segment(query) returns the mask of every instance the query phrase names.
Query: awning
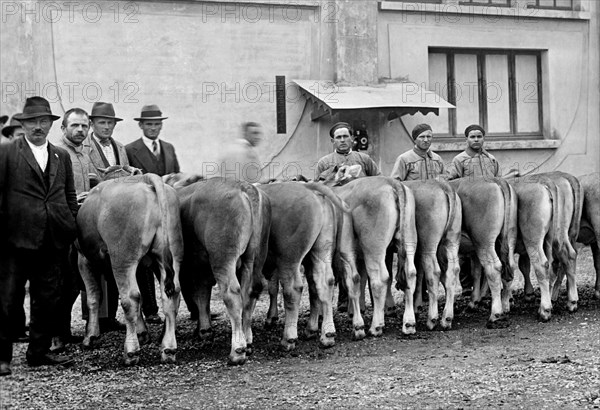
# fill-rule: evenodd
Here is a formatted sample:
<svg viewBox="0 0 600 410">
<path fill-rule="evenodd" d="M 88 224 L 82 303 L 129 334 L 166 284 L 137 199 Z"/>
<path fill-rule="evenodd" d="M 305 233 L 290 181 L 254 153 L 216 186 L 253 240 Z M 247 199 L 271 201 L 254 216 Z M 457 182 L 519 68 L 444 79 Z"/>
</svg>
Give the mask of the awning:
<svg viewBox="0 0 600 410">
<path fill-rule="evenodd" d="M 291 80 L 298 85 L 304 96 L 316 105 L 311 117 L 315 120 L 327 114 L 332 115 L 341 110 L 354 110 L 375 109 L 387 112 L 390 119 L 406 114 L 414 114 L 419 112 L 425 115 L 432 112 L 438 115 L 440 108 L 445 109 L 456 108 L 434 92 L 426 90 L 411 82 L 387 83 L 374 86 L 344 86 L 336 85 L 332 81 L 312 80 Z"/>
</svg>

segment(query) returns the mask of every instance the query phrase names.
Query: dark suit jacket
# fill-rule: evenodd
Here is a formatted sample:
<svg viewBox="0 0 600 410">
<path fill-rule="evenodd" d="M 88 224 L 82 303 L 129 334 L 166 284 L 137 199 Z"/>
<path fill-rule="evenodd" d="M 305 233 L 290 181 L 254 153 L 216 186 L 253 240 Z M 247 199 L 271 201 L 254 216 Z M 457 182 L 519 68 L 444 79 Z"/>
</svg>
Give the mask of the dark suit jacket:
<svg viewBox="0 0 600 410">
<path fill-rule="evenodd" d="M 27 143 L 22 137 L 8 144 L 4 144 L 0 149 L 0 228 L 2 239 L 18 248 L 31 249 L 38 249 L 43 245 L 45 234 L 58 250 L 69 245 L 75 240 L 77 231 L 75 218 L 78 209 L 71 162 L 69 155 L 66 151 L 48 143 L 48 186 L 46 186 L 44 175 Z"/>
<path fill-rule="evenodd" d="M 154 173 L 163 176 L 158 170 L 153 159 L 154 154 L 148 149 L 141 138 L 125 146 L 129 162 L 129 165 L 141 169 L 143 173 Z M 161 156 L 163 156 L 165 161 L 165 174 L 175 173 L 179 173 L 180 169 L 173 145 L 159 139 Z"/>
</svg>

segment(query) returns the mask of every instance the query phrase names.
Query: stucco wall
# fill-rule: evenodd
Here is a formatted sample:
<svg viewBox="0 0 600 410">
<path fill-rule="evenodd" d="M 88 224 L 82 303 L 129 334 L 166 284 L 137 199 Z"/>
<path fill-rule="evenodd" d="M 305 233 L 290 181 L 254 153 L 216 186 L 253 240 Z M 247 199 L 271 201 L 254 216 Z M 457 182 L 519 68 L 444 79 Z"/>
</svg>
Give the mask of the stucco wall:
<svg viewBox="0 0 600 410">
<path fill-rule="evenodd" d="M 449 14 L 431 12 L 385 11 L 380 12 L 378 25 L 379 73 L 380 77 L 403 78 L 429 86 L 428 47 L 447 47 L 525 49 L 543 50 L 542 67 L 544 124 L 543 137 L 547 139 L 559 139 L 560 143 L 558 149 L 534 149 L 526 141 L 520 144 L 523 149 L 500 149 L 493 152 L 506 167 L 517 167 L 526 172 L 539 166 L 540 170 L 560 169 L 577 175 L 599 170 L 598 138 L 600 131 L 598 120 L 598 66 L 599 34 L 596 20 L 598 3 L 590 1 L 592 19 L 586 18 L 569 19 L 563 18 L 517 18 L 513 16 L 488 16 L 473 14 Z M 387 147 L 381 152 L 390 153 L 382 158 L 384 169 L 390 169 L 397 154 L 411 148 L 412 144 L 405 130 L 411 130 L 418 122 L 431 122 L 434 114 L 407 116 L 383 125 L 389 135 L 380 142 Z M 444 146 L 439 146 L 442 157 L 449 162 L 457 151 L 444 151 Z M 494 104 L 489 104 L 491 116 Z"/>
</svg>

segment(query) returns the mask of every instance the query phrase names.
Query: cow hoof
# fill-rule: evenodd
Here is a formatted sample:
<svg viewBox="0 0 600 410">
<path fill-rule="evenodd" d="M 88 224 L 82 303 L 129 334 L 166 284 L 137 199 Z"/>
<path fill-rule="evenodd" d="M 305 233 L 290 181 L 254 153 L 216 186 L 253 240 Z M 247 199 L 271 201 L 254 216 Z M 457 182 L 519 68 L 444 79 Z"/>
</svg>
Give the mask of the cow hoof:
<svg viewBox="0 0 600 410">
<path fill-rule="evenodd" d="M 245 363 L 247 359 L 245 353 L 246 348 L 239 348 L 235 350 L 235 354 L 231 354 L 229 357 L 228 361 L 228 365 L 233 366 L 239 365 L 243 365 Z"/>
<path fill-rule="evenodd" d="M 252 355 L 253 351 L 253 347 L 252 343 L 247 343 L 245 350 L 246 355 L 248 356 Z"/>
<path fill-rule="evenodd" d="M 449 317 L 444 319 L 443 318 L 440 322 L 440 325 L 443 331 L 444 330 L 451 330 L 453 318 Z"/>
<path fill-rule="evenodd" d="M 311 330 L 307 328 L 306 330 L 305 328 L 304 335 L 305 339 L 310 340 L 314 339 L 318 337 L 318 331 L 314 330 Z"/>
<path fill-rule="evenodd" d="M 327 335 L 331 334 L 329 333 L 323 337 L 321 337 L 320 342 L 320 347 L 325 349 L 333 347 L 335 345 L 335 341 L 334 337 L 328 337 Z M 333 333 L 334 335 L 336 334 L 334 333 Z"/>
<path fill-rule="evenodd" d="M 416 323 L 408 323 L 404 324 L 402 329 L 402 333 L 406 335 L 415 334 L 416 332 Z"/>
<path fill-rule="evenodd" d="M 268 317 L 265 321 L 264 328 L 267 330 L 275 329 L 277 326 L 278 318 L 276 315 L 275 317 L 269 318 Z"/>
<path fill-rule="evenodd" d="M 378 326 L 376 327 L 371 327 L 369 330 L 369 335 L 373 337 L 378 337 L 382 336 L 383 332 L 383 326 Z"/>
<path fill-rule="evenodd" d="M 547 322 L 550 320 L 551 316 L 551 310 L 549 309 L 540 309 L 539 314 L 539 320 L 542 322 Z"/>
<path fill-rule="evenodd" d="M 141 345 L 149 344 L 151 339 L 150 336 L 150 334 L 146 331 L 142 332 L 137 335 L 140 346 Z"/>
<path fill-rule="evenodd" d="M 296 346 L 297 339 L 290 339 L 286 340 L 282 339 L 281 344 L 281 346 L 283 350 L 288 352 L 293 350 L 297 347 Z"/>
<path fill-rule="evenodd" d="M 208 328 L 206 329 L 200 329 L 198 332 L 198 336 L 199 340 L 204 341 L 209 341 L 213 339 L 214 337 L 213 331 L 212 328 Z"/>
<path fill-rule="evenodd" d="M 509 325 L 509 321 L 506 315 L 501 315 L 495 314 L 497 315 L 493 315 L 497 318 L 494 320 L 488 320 L 486 327 L 489 329 L 498 329 L 507 328 Z"/>
<path fill-rule="evenodd" d="M 574 302 L 568 302 L 567 305 L 567 310 L 571 313 L 575 313 L 578 309 L 578 302 L 576 301 Z"/>
<path fill-rule="evenodd" d="M 140 359 L 139 356 L 139 351 L 134 351 L 136 352 L 130 352 L 123 355 L 124 360 L 123 362 L 125 366 L 131 366 L 136 365 L 138 364 Z"/>
<path fill-rule="evenodd" d="M 531 294 L 525 294 L 524 299 L 525 302 L 528 303 L 533 303 L 535 300 L 535 294 L 533 293 L 529 293 Z"/>
<path fill-rule="evenodd" d="M 364 339 L 366 336 L 364 325 L 362 326 L 354 326 L 354 330 L 352 335 L 352 339 L 356 341 Z"/>
<path fill-rule="evenodd" d="M 161 362 L 165 364 L 175 364 L 176 362 L 176 349 L 164 349 L 161 353 Z"/>
<path fill-rule="evenodd" d="M 95 349 L 98 345 L 98 341 L 99 337 L 97 336 L 90 336 L 88 339 L 86 336 L 82 342 L 82 348 L 85 350 L 90 350 Z"/>
<path fill-rule="evenodd" d="M 427 326 L 428 330 L 433 331 L 437 327 L 438 323 L 438 319 L 436 318 L 435 318 L 427 321 Z"/>
</svg>

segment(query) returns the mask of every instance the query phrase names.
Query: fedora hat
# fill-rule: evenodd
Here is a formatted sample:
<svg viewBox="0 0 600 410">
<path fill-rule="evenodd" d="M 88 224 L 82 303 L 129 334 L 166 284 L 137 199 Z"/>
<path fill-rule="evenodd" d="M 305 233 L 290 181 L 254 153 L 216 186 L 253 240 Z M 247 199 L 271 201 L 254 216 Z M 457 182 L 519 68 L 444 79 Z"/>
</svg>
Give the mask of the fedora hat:
<svg viewBox="0 0 600 410">
<path fill-rule="evenodd" d="M 151 104 L 153 105 L 146 105 L 142 107 L 141 114 L 138 118 L 133 119 L 137 121 L 148 120 L 163 120 L 169 117 L 162 117 L 162 113 L 157 105 Z"/>
<path fill-rule="evenodd" d="M 113 119 L 117 122 L 122 121 L 122 119 L 115 116 L 115 111 L 111 103 L 101 102 L 94 102 L 89 118 L 91 119 L 95 117 L 99 117 Z"/>
<path fill-rule="evenodd" d="M 26 99 L 25 105 L 22 113 L 16 114 L 12 118 L 21 121 L 25 120 L 44 116 L 48 116 L 54 121 L 58 120 L 61 117 L 52 114 L 49 102 L 42 97 L 36 96 Z"/>
<path fill-rule="evenodd" d="M 1 131 L 2 135 L 6 137 L 7 137 L 13 133 L 14 129 L 18 128 L 22 128 L 22 124 L 17 120 L 14 117 L 19 114 L 16 114 L 15 114 L 11 119 L 9 125 L 3 127 Z"/>
</svg>

